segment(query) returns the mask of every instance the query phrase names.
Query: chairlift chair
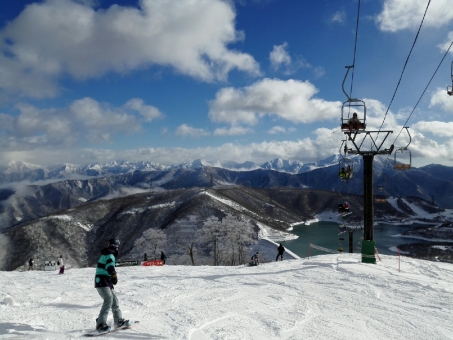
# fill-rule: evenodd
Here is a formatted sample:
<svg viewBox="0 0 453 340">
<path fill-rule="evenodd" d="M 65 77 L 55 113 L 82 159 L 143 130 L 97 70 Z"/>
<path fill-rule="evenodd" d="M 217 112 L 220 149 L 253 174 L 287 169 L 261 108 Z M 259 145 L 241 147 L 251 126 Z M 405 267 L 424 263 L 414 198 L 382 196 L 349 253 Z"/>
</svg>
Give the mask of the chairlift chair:
<svg viewBox="0 0 453 340">
<path fill-rule="evenodd" d="M 345 157 L 341 157 L 343 158 L 339 161 L 339 176 L 341 180 L 346 182 L 346 183 L 352 178 L 353 172 L 353 163 L 351 159 Z M 344 140 L 342 144 L 340 147 L 340 155 L 343 144 L 346 142 Z"/>
<path fill-rule="evenodd" d="M 406 130 L 409 136 L 409 142 L 407 146 L 403 147 L 396 148 L 394 154 L 394 169 L 397 170 L 410 170 L 411 168 L 411 153 L 408 147 L 410 145 L 411 141 L 411 136 L 409 132 L 408 127 L 404 127 Z"/>
<path fill-rule="evenodd" d="M 365 131 L 366 127 L 366 106 L 364 101 L 355 98 L 351 98 L 344 89 L 344 85 L 348 74 L 350 70 L 354 66 L 346 66 L 347 71 L 343 80 L 342 89 L 347 98 L 347 100 L 343 103 L 341 111 L 341 130 L 345 132 L 350 132 L 352 131 L 357 134 Z M 356 125 L 351 124 L 349 120 L 354 117 L 353 116 L 355 112 L 357 114 L 358 122 Z"/>
<path fill-rule="evenodd" d="M 375 203 L 386 203 L 389 195 L 388 194 L 385 190 L 384 186 L 382 185 L 378 185 L 377 188 L 377 192 L 374 196 L 375 200 Z M 384 173 L 385 185 L 387 185 L 387 181 L 385 175 Z"/>
<path fill-rule="evenodd" d="M 352 131 L 357 133 L 364 132 L 366 128 L 366 107 L 364 101 L 358 99 L 348 98 L 348 100 L 343 103 L 341 111 L 341 130 L 347 132 Z M 357 113 L 357 117 L 359 122 L 356 127 L 348 121 L 353 117 L 354 113 Z"/>
<path fill-rule="evenodd" d="M 383 194 L 375 194 L 375 203 L 386 203 L 387 201 L 387 196 Z"/>
</svg>

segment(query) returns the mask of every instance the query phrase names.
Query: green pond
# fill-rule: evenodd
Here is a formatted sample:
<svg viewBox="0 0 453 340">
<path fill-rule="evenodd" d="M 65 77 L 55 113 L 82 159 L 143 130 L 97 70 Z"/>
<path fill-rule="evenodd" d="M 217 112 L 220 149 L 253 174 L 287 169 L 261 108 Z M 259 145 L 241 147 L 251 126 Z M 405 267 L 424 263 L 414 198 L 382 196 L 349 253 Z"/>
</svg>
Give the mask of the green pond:
<svg viewBox="0 0 453 340">
<path fill-rule="evenodd" d="M 338 250 L 341 245 L 345 253 L 349 251 L 349 234 L 345 233 L 339 234 L 338 223 L 332 222 L 316 222 L 309 225 L 302 225 L 294 226 L 292 233 L 300 237 L 294 240 L 281 242 L 286 248 L 301 257 L 307 257 L 310 243 L 314 245 L 332 250 Z M 407 225 L 379 224 L 374 226 L 374 238 L 379 254 L 392 255 L 397 255 L 397 252 L 389 249 L 395 249 L 399 244 L 410 243 L 430 243 L 427 241 L 398 236 L 405 231 L 414 229 L 421 226 L 427 226 L 418 224 Z M 354 253 L 361 253 L 361 239 L 363 235 L 363 231 L 356 231 L 353 235 L 353 247 Z M 310 256 L 326 254 L 328 253 L 314 248 L 310 248 Z M 345 240 L 338 240 L 342 238 Z"/>
</svg>

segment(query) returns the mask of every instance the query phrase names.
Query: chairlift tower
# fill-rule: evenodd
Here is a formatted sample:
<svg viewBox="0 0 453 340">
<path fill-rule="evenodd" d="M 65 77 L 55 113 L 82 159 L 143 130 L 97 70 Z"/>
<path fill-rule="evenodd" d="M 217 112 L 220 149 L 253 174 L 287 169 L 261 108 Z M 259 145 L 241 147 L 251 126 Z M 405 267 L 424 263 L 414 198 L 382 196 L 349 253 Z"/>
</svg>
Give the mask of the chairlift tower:
<svg viewBox="0 0 453 340">
<path fill-rule="evenodd" d="M 360 100 L 352 98 L 348 95 L 344 89 L 344 84 L 349 71 L 354 66 L 347 66 L 347 71 L 342 86 L 347 99 L 343 104 L 342 110 L 341 125 L 342 130 L 347 137 L 347 141 L 352 142 L 353 148 L 348 148 L 347 143 L 344 146 L 344 154 L 361 155 L 363 158 L 364 170 L 363 183 L 364 229 L 364 239 L 362 243 L 362 262 L 371 263 L 375 263 L 374 220 L 374 204 L 373 181 L 373 161 L 375 155 L 389 155 L 393 152 L 394 146 L 392 145 L 387 149 L 382 148 L 384 143 L 392 131 L 366 131 L 366 110 L 365 103 Z M 364 115 L 358 128 L 355 128 L 349 124 L 345 125 L 345 112 L 351 108 L 351 102 L 355 105 L 354 110 L 358 105 L 363 105 L 362 111 Z M 384 136 L 381 142 L 377 144 L 377 136 L 382 133 Z M 365 148 L 364 143 L 368 139 L 371 143 L 371 148 Z M 360 143 L 357 140 L 359 135 L 364 135 Z"/>
</svg>

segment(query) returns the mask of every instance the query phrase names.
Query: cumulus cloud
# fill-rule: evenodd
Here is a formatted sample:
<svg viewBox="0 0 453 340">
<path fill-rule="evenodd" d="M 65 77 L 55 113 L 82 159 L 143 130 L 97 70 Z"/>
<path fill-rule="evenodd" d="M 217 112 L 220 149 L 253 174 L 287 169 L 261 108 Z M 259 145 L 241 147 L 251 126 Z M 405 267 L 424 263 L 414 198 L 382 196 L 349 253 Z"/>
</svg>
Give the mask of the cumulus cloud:
<svg viewBox="0 0 453 340">
<path fill-rule="evenodd" d="M 214 130 L 214 136 L 227 136 L 242 135 L 249 134 L 254 132 L 254 130 L 250 128 L 246 128 L 239 126 L 233 126 L 229 128 L 218 128 Z"/>
<path fill-rule="evenodd" d="M 32 149 L 41 147 L 64 146 L 72 146 L 81 141 L 99 142 L 108 141 L 115 135 L 119 133 L 130 133 L 140 131 L 142 122 L 149 122 L 151 117 L 161 117 L 159 110 L 147 105 L 140 99 L 136 98 L 129 101 L 122 107 L 112 107 L 107 104 L 99 102 L 91 98 L 87 97 L 75 101 L 66 108 L 39 109 L 27 104 L 18 104 L 16 107 L 19 112 L 16 116 L 4 114 L 0 114 L 0 144 L 3 149 L 13 150 Z"/>
<path fill-rule="evenodd" d="M 287 129 L 281 126 L 275 126 L 271 128 L 268 131 L 269 134 L 279 134 L 290 133 L 296 131 L 296 129 L 294 128 L 289 128 Z"/>
<path fill-rule="evenodd" d="M 411 126 L 421 132 L 427 132 L 439 137 L 453 137 L 453 122 L 430 121 L 421 121 Z"/>
<path fill-rule="evenodd" d="M 257 124 L 259 118 L 267 115 L 290 121 L 296 123 L 311 123 L 317 121 L 329 120 L 337 118 L 341 102 L 330 102 L 313 96 L 319 91 L 308 81 L 303 82 L 295 80 L 264 79 L 250 86 L 239 89 L 231 88 L 225 88 L 218 91 L 214 100 L 210 102 L 210 107 L 209 116 L 212 121 L 222 123 L 228 123 L 234 125 L 238 125 L 242 124 L 253 125 Z"/>
<path fill-rule="evenodd" d="M 243 33 L 235 30 L 235 12 L 233 6 L 227 1 L 215 0 L 211 1 L 195 0 L 189 2 L 184 0 L 143 0 L 138 2 L 138 7 L 125 7 L 114 5 L 105 10 L 95 10 L 88 1 L 58 0 L 48 0 L 28 5 L 17 18 L 12 21 L 0 32 L 1 50 L 0 57 L 1 89 L 39 98 L 57 95 L 59 79 L 67 75 L 81 80 L 99 77 L 111 72 L 126 73 L 156 65 L 173 68 L 176 72 L 201 80 L 209 82 L 227 79 L 228 72 L 235 69 L 254 75 L 260 75 L 259 65 L 251 55 L 234 50 L 228 49 L 227 45 L 244 38 Z"/>
<path fill-rule="evenodd" d="M 185 137 L 192 137 L 197 138 L 210 135 L 208 134 L 210 133 L 204 130 L 204 129 L 192 127 L 186 124 L 181 124 L 176 130 L 176 135 L 182 136 Z"/>
<path fill-rule="evenodd" d="M 158 118 L 163 118 L 164 116 L 160 110 L 153 106 L 147 105 L 145 104 L 143 100 L 138 98 L 135 98 L 130 100 L 125 104 L 125 108 L 128 108 L 136 111 L 146 120 L 144 121 L 150 122 L 155 119 Z"/>
<path fill-rule="evenodd" d="M 241 144 L 237 143 L 228 143 L 218 146 L 208 146 L 189 148 L 177 147 L 147 148 L 123 150 L 103 149 L 67 149 L 61 148 L 43 149 L 31 151 L 27 150 L 10 152 L 6 151 L 0 154 L 0 164 L 10 159 L 21 159 L 34 164 L 47 165 L 61 163 L 62 159 L 75 164 L 84 164 L 96 162 L 107 162 L 120 159 L 129 160 L 148 160 L 165 165 L 178 164 L 200 158 L 211 160 L 234 160 L 238 162 L 252 161 L 258 163 L 267 161 L 276 158 L 280 158 L 292 160 L 302 160 L 306 162 L 323 159 L 338 151 L 339 139 L 333 130 L 323 128 L 315 131 L 312 138 L 307 137 L 303 139 L 294 141 L 265 141 L 258 143 Z"/>
<path fill-rule="evenodd" d="M 385 0 L 384 3 L 382 12 L 376 17 L 376 22 L 379 28 L 384 31 L 394 32 L 405 29 L 414 29 L 418 28 L 422 19 L 428 2 L 425 0 Z M 439 27 L 450 24 L 453 19 L 453 7 L 450 0 L 438 0 L 431 2 L 426 16 L 424 22 L 424 26 Z"/>
<path fill-rule="evenodd" d="M 147 148 L 123 150 L 101 149 L 64 149 L 55 148 L 49 149 L 16 151 L 12 152 L 7 151 L 0 153 L 0 164 L 10 159 L 22 159 L 32 163 L 44 165 L 60 163 L 62 159 L 75 164 L 84 164 L 96 162 L 106 162 L 120 159 L 129 160 L 147 160 L 165 165 L 178 164 L 200 158 L 208 160 L 233 160 L 239 162 L 252 161 L 256 163 L 261 163 L 276 158 L 292 160 L 299 160 L 305 163 L 324 159 L 339 151 L 341 141 L 344 137 L 337 133 L 337 128 L 331 129 L 321 128 L 315 130 L 312 134 L 302 139 L 282 141 L 265 141 L 258 143 L 241 144 L 237 143 L 228 143 L 218 146 L 206 146 L 191 148 L 177 147 Z M 453 165 L 453 137 L 442 144 L 426 137 L 421 131 L 423 126 L 419 129 L 419 125 L 415 124 L 410 130 L 412 141 L 409 148 L 411 152 L 413 165 L 422 160 L 424 166 L 427 160 L 436 163 Z M 407 133 L 402 133 L 395 143 L 396 147 L 406 146 L 409 142 Z M 402 127 L 394 126 L 394 134 L 389 137 L 385 147 L 387 148 Z"/>
<path fill-rule="evenodd" d="M 288 45 L 285 41 L 285 43 L 281 45 L 274 45 L 273 49 L 270 54 L 270 59 L 272 67 L 276 70 L 282 65 L 290 66 L 291 62 L 291 58 L 286 49 Z"/>
<path fill-rule="evenodd" d="M 440 47 L 441 52 L 445 52 L 449 50 L 450 48 L 450 53 L 453 53 L 453 50 L 451 50 L 451 43 L 453 40 L 453 31 L 451 32 L 449 32 L 447 37 L 444 43 L 438 45 L 439 49 Z"/>
<path fill-rule="evenodd" d="M 430 107 L 439 106 L 446 112 L 448 112 L 453 113 L 453 102 L 452 97 L 447 95 L 446 88 L 445 89 L 437 88 L 433 95 L 432 96 L 430 102 Z"/>
<path fill-rule="evenodd" d="M 301 68 L 310 68 L 311 66 L 303 57 L 297 56 L 294 60 L 290 55 L 287 50 L 288 45 L 286 42 L 281 45 L 274 45 L 269 57 L 270 58 L 271 66 L 274 71 L 278 71 L 282 70 L 283 73 L 287 75 L 291 74 L 295 72 Z"/>
</svg>

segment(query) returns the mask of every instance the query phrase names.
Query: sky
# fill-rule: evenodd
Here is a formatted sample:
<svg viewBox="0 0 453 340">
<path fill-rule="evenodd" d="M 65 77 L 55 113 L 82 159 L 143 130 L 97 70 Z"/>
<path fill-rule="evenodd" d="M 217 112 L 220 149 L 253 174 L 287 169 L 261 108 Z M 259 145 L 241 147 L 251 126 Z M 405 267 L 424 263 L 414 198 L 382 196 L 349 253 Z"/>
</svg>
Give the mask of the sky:
<svg viewBox="0 0 453 340">
<path fill-rule="evenodd" d="M 399 149 L 408 146 L 414 167 L 433 163 L 453 166 L 453 96 L 447 96 L 447 86 L 452 86 L 453 38 L 453 8 L 448 0 L 339 0 L 335 1 L 281 0 L 39 0 L 16 0 L 0 2 L 0 164 L 15 160 L 44 165 L 67 163 L 83 164 L 116 160 L 141 160 L 170 165 L 197 159 L 263 163 L 278 158 L 306 163 L 322 160 L 339 151 L 345 136 L 341 131 L 342 105 L 347 99 L 346 94 L 365 103 L 367 131 L 394 131 L 369 134 L 364 141 L 361 151 L 371 148 L 370 136 L 383 143 L 383 148 L 393 144 Z M 346 67 L 355 65 L 345 80 Z M 408 157 L 408 150 L 398 157 Z"/>
<path fill-rule="evenodd" d="M 360 254 L 330 254 L 307 258 L 265 263 L 255 267 L 172 266 L 152 267 L 138 266 L 117 268 L 118 282 L 115 289 L 124 318 L 140 322 L 131 328 L 102 336 L 103 339 L 170 339 L 174 340 L 237 339 L 386 339 L 452 339 L 453 327 L 451 323 L 453 264 L 421 260 L 400 256 L 384 256 L 375 264 L 361 263 Z M 53 339 L 75 339 L 93 331 L 102 300 L 94 288 L 94 268 L 75 269 L 68 264 L 64 274 L 59 276 L 56 271 L 25 271 L 2 272 L 0 283 L 0 338 Z M 110 312 L 107 323 L 112 324 L 113 320 Z"/>
</svg>

